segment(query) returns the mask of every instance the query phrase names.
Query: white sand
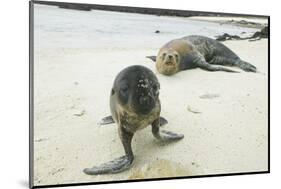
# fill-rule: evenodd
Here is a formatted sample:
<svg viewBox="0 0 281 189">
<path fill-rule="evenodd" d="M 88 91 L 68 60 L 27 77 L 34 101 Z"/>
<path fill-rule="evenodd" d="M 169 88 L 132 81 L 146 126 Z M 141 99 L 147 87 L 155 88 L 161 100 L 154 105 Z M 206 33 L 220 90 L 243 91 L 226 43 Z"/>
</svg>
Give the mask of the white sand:
<svg viewBox="0 0 281 189">
<path fill-rule="evenodd" d="M 128 48 L 117 48 L 113 44 L 112 48 L 68 48 L 67 43 L 65 48 L 58 46 L 54 41 L 59 41 L 56 36 L 52 36 L 54 46 L 43 47 L 39 39 L 44 38 L 44 33 L 36 34 L 35 68 L 34 72 L 35 86 L 35 99 L 34 157 L 35 185 L 58 184 L 84 182 L 92 182 L 144 178 L 185 175 L 198 175 L 261 171 L 267 170 L 267 145 L 268 99 L 267 90 L 268 72 L 267 68 L 268 48 L 266 39 L 254 42 L 242 41 L 228 41 L 224 43 L 243 59 L 255 65 L 261 73 L 256 74 L 243 72 L 237 74 L 221 72 L 209 72 L 198 69 L 184 71 L 170 77 L 157 74 L 154 63 L 144 57 L 148 55 L 154 55 L 162 44 L 165 37 L 153 41 L 154 47 L 128 45 Z M 123 149 L 117 133 L 117 128 L 115 124 L 99 127 L 98 123 L 102 117 L 109 115 L 109 94 L 114 79 L 118 72 L 127 66 L 136 64 L 143 65 L 153 70 L 161 83 L 160 98 L 162 105 L 162 115 L 170 122 L 163 128 L 184 134 L 185 138 L 177 143 L 167 144 L 160 143 L 152 136 L 150 127 L 136 133 L 132 145 L 136 157 L 131 169 L 122 173 L 111 175 L 88 176 L 81 171 L 85 168 L 97 165 L 123 155 Z M 206 94 L 217 95 L 217 98 L 207 99 L 199 97 Z M 202 112 L 195 114 L 187 109 Z M 140 42 L 143 38 L 136 38 Z"/>
</svg>

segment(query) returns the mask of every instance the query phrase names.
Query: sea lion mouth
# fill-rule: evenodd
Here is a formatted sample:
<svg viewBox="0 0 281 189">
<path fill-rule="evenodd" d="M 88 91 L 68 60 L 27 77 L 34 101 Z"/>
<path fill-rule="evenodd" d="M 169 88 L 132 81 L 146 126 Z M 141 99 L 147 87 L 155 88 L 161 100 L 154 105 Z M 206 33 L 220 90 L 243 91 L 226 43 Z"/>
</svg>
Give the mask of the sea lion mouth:
<svg viewBox="0 0 281 189">
<path fill-rule="evenodd" d="M 172 75 L 176 73 L 177 71 L 176 65 L 174 64 L 166 64 L 165 67 L 164 65 L 161 73 L 165 75 Z"/>
<path fill-rule="evenodd" d="M 168 61 L 164 63 L 166 64 L 164 65 L 170 66 L 174 66 L 174 62 L 170 61 Z"/>
<path fill-rule="evenodd" d="M 152 110 L 154 108 L 142 108 L 139 113 L 140 113 L 144 115 L 149 114 Z"/>
</svg>

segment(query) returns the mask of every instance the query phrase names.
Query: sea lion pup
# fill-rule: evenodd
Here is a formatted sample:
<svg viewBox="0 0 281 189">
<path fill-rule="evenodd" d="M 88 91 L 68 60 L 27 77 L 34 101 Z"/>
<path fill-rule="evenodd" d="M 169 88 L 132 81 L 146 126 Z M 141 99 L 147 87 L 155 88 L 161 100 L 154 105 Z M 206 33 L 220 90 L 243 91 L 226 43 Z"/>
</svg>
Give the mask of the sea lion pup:
<svg viewBox="0 0 281 189">
<path fill-rule="evenodd" d="M 104 118 L 101 124 L 108 124 L 113 122 L 117 122 L 119 136 L 124 147 L 125 155 L 106 163 L 90 168 L 83 169 L 85 173 L 91 175 L 114 173 L 122 172 L 130 167 L 134 159 L 134 155 L 131 147 L 131 143 L 133 136 L 136 131 L 144 128 L 150 125 L 152 126 L 152 134 L 158 139 L 164 141 L 176 141 L 183 138 L 184 135 L 162 130 L 158 127 L 168 122 L 164 118 L 160 117 L 161 105 L 160 106 L 159 93 L 160 85 L 154 73 L 146 67 L 135 65 L 137 66 L 131 66 L 126 68 L 119 73 L 115 79 L 110 96 L 110 102 L 111 116 Z"/>
<path fill-rule="evenodd" d="M 166 75 L 172 75 L 182 70 L 192 69 L 198 67 L 210 71 L 216 71 L 237 72 L 230 69 L 219 66 L 214 66 L 214 64 L 218 65 L 229 66 L 235 66 L 240 68 L 245 71 L 250 72 L 255 72 L 257 71 L 256 67 L 240 59 L 236 54 L 223 44 L 213 39 L 202 36 L 193 35 L 173 40 L 164 45 L 159 51 L 157 56 L 146 56 L 156 62 L 156 67 L 159 73 Z"/>
</svg>

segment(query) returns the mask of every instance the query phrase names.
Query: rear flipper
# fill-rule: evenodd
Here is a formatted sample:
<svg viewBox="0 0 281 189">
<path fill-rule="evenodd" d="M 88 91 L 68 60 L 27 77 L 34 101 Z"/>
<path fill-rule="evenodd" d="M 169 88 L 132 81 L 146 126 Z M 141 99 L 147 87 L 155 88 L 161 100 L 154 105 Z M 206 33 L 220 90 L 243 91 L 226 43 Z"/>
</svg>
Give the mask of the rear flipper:
<svg viewBox="0 0 281 189">
<path fill-rule="evenodd" d="M 146 56 L 146 58 L 148 58 L 155 62 L 156 62 L 156 56 Z"/>
<path fill-rule="evenodd" d="M 153 133 L 156 138 L 162 141 L 176 141 L 181 139 L 185 137 L 184 136 L 183 134 L 172 133 L 174 132 L 163 130 L 158 131 L 160 132 Z"/>
<path fill-rule="evenodd" d="M 257 72 L 257 68 L 251 64 L 242 60 L 238 60 L 236 63 L 237 66 L 243 70 L 247 72 Z"/>
<path fill-rule="evenodd" d="M 236 71 L 226 68 L 219 66 L 215 66 L 210 64 L 206 62 L 202 62 L 204 61 L 200 62 L 197 63 L 198 67 L 199 67 L 205 70 L 210 71 L 222 71 L 227 72 L 238 73 L 240 72 Z"/>
<path fill-rule="evenodd" d="M 160 121 L 161 123 L 160 119 L 155 120 L 152 124 L 152 130 L 153 136 L 159 140 L 164 141 L 177 141 L 185 137 L 184 136 L 183 134 L 179 134 L 164 130 L 160 130 Z"/>
<path fill-rule="evenodd" d="M 106 174 L 111 173 L 118 173 L 123 171 L 129 168 L 133 161 L 133 158 L 129 158 L 131 157 L 126 155 L 115 159 L 111 161 L 100 165 L 101 166 L 96 166 L 91 168 L 87 168 L 83 170 L 84 173 L 90 175 Z"/>
<path fill-rule="evenodd" d="M 247 62 L 244 61 L 238 58 L 231 58 L 219 56 L 215 56 L 212 60 L 208 61 L 211 63 L 209 64 L 215 64 L 227 66 L 234 66 L 238 67 L 243 70 L 247 72 L 257 72 L 257 71 L 256 67 Z"/>
</svg>

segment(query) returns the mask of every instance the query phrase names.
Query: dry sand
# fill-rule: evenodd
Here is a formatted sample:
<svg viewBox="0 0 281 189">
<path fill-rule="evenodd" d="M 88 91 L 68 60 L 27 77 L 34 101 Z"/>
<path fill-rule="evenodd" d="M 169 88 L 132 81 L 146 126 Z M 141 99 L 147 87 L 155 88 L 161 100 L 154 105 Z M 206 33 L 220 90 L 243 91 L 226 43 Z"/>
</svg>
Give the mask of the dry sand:
<svg viewBox="0 0 281 189">
<path fill-rule="evenodd" d="M 57 184 L 135 179 L 180 176 L 261 171 L 267 170 L 268 134 L 268 97 L 267 93 L 268 83 L 268 53 L 267 39 L 253 42 L 243 41 L 228 41 L 224 43 L 243 59 L 255 65 L 261 73 L 239 73 L 209 72 L 198 69 L 183 71 L 171 77 L 163 76 L 156 72 L 155 65 L 144 56 L 156 54 L 158 48 L 144 48 L 136 47 L 104 49 L 78 48 L 54 48 L 36 49 L 35 56 L 34 79 L 34 105 L 34 165 L 35 185 Z M 102 117 L 109 115 L 109 94 L 115 77 L 119 71 L 128 66 L 137 64 L 146 66 L 155 72 L 161 84 L 160 97 L 162 105 L 162 115 L 170 122 L 163 128 L 184 134 L 185 138 L 178 142 L 170 144 L 162 143 L 153 138 L 150 127 L 138 132 L 133 139 L 132 146 L 136 157 L 131 169 L 120 174 L 91 176 L 83 174 L 82 169 L 97 165 L 123 155 L 123 149 L 117 133 L 117 128 L 115 124 L 100 126 L 98 124 Z M 163 44 L 159 41 L 159 47 Z"/>
</svg>

